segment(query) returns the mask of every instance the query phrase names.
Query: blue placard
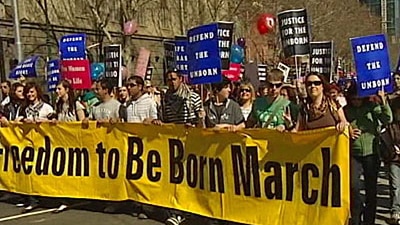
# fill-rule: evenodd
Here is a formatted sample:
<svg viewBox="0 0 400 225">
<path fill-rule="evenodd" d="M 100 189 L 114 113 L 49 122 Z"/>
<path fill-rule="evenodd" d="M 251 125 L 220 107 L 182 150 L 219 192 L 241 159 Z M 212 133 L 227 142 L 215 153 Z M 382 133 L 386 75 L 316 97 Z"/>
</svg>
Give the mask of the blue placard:
<svg viewBox="0 0 400 225">
<path fill-rule="evenodd" d="M 391 71 L 390 62 L 387 44 L 385 35 L 381 34 L 368 36 L 355 38 L 351 39 L 352 48 L 356 66 L 357 74 L 357 81 L 358 95 L 363 97 L 372 95 L 376 95 L 384 86 L 385 92 L 391 93 L 393 89 L 391 78 Z"/>
<path fill-rule="evenodd" d="M 191 84 L 197 84 L 214 83 L 222 81 L 221 60 L 219 51 L 218 24 L 208 24 L 210 25 L 205 25 L 194 28 L 188 31 L 188 54 L 189 76 L 189 80 Z"/>
<path fill-rule="evenodd" d="M 60 59 L 63 60 L 81 60 L 86 59 L 86 34 L 70 34 L 72 35 L 67 35 L 63 36 L 60 40 Z"/>
<path fill-rule="evenodd" d="M 58 84 L 60 80 L 60 73 L 59 68 L 60 70 L 60 64 L 58 59 L 54 60 L 52 60 L 48 61 L 47 66 L 47 75 L 48 87 L 48 91 L 55 91 Z"/>
<path fill-rule="evenodd" d="M 13 79 L 17 79 L 21 77 L 21 76 L 26 77 L 36 77 L 37 75 L 36 69 L 36 65 L 39 59 L 39 56 L 33 56 L 26 59 L 21 63 L 19 64 L 10 72 L 9 77 L 9 78 Z"/>
<path fill-rule="evenodd" d="M 188 74 L 188 58 L 187 47 L 188 43 L 186 37 L 176 37 L 174 41 L 175 45 L 175 49 L 176 65 L 176 69 L 178 69 L 182 74 L 183 75 L 187 76 Z"/>
</svg>

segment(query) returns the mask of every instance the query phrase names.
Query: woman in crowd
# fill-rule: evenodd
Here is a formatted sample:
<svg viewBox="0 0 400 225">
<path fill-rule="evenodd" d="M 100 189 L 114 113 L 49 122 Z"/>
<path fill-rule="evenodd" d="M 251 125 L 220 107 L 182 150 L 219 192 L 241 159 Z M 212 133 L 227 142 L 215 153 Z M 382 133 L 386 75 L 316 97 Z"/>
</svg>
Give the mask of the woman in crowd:
<svg viewBox="0 0 400 225">
<path fill-rule="evenodd" d="M 24 93 L 25 103 L 23 112 L 24 114 L 23 121 L 28 123 L 43 122 L 49 121 L 49 116 L 51 116 L 52 115 L 54 111 L 52 106 L 44 102 L 42 97 L 43 95 L 39 85 L 34 82 L 30 82 L 28 83 L 27 83 L 24 89 Z M 17 120 L 21 118 L 20 116 Z"/>
<path fill-rule="evenodd" d="M 13 121 L 20 117 L 22 110 L 22 106 L 24 102 L 24 87 L 21 83 L 17 82 L 19 83 L 13 83 L 11 87 L 10 102 L 4 106 L 2 110 L 1 125 L 3 126 L 7 126 L 9 121 Z"/>
<path fill-rule="evenodd" d="M 329 87 L 329 94 L 332 100 L 337 101 L 340 105 L 342 107 L 346 106 L 347 103 L 345 97 L 344 97 L 342 92 L 339 86 L 334 83 L 331 83 Z"/>
<path fill-rule="evenodd" d="M 285 109 L 289 104 L 290 102 L 279 94 L 283 83 L 284 76 L 281 70 L 276 69 L 272 69 L 267 76 L 267 90 L 268 92 L 266 96 L 262 96 L 257 98 L 253 106 L 252 121 L 248 123 L 249 127 L 257 126 L 262 128 L 275 129 L 279 131 L 284 131 L 285 129 L 284 113 Z"/>
<path fill-rule="evenodd" d="M 389 99 L 393 99 L 399 97 L 400 97 L 400 72 L 395 72 L 392 77 L 393 82 L 394 86 L 394 91 L 393 93 L 389 95 Z"/>
<path fill-rule="evenodd" d="M 347 100 L 348 104 L 345 108 L 345 113 L 347 118 L 350 123 L 350 136 L 352 140 L 350 145 L 351 155 L 351 209 L 352 225 L 358 225 L 362 224 L 369 225 L 374 225 L 377 205 L 377 185 L 378 171 L 380 163 L 378 152 L 378 147 L 381 125 L 388 125 L 392 120 L 392 112 L 385 98 L 385 93 L 379 90 L 378 95 L 380 99 L 380 104 L 375 102 L 371 102 L 367 96 L 363 98 L 358 96 L 355 85 L 348 90 Z M 365 186 L 365 202 L 363 196 L 360 192 L 363 186 Z M 362 185 L 361 176 L 364 173 L 364 185 Z M 363 216 L 363 222 L 360 220 Z"/>
<path fill-rule="evenodd" d="M 123 105 L 125 105 L 129 100 L 129 96 L 128 89 L 125 85 L 123 86 L 118 88 L 118 101 Z"/>
<path fill-rule="evenodd" d="M 296 127 L 293 131 L 299 131 L 315 129 L 333 126 L 336 126 L 336 128 L 339 132 L 343 132 L 348 123 L 344 114 L 343 110 L 339 104 L 331 99 L 326 93 L 329 88 L 328 83 L 324 79 L 324 77 L 316 73 L 311 73 L 305 77 L 305 85 L 307 93 L 307 99 L 306 97 L 305 102 L 301 107 Z"/>
<path fill-rule="evenodd" d="M 241 110 L 239 104 L 230 99 L 229 98 L 231 91 L 230 84 L 232 83 L 225 76 L 222 82 L 212 84 L 213 97 L 208 101 L 204 104 L 205 118 L 205 124 L 207 128 L 227 129 L 231 131 L 236 131 L 245 128 L 244 118 Z"/>
<path fill-rule="evenodd" d="M 247 121 L 252 112 L 253 102 L 255 101 L 256 97 L 255 91 L 253 86 L 252 84 L 248 82 L 243 82 L 239 87 L 239 97 L 238 102 L 244 118 L 246 124 L 247 122 Z"/>
<path fill-rule="evenodd" d="M 68 81 L 64 80 L 62 80 L 58 85 L 56 91 L 56 92 L 58 96 L 58 100 L 56 104 L 56 110 L 57 120 L 62 122 L 66 122 L 81 121 L 85 118 L 84 106 L 78 101 L 76 101 L 74 96 L 74 92 L 71 85 Z"/>
</svg>

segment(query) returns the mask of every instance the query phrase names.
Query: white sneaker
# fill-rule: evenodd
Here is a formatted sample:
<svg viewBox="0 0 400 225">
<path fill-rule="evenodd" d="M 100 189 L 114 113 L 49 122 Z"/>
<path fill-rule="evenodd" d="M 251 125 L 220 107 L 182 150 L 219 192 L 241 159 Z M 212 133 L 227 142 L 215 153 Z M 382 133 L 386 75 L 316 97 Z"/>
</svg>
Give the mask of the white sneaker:
<svg viewBox="0 0 400 225">
<path fill-rule="evenodd" d="M 388 223 L 393 225 L 396 224 L 400 224 L 400 213 L 396 212 L 397 213 L 392 213 L 390 219 L 389 218 Z"/>
<path fill-rule="evenodd" d="M 167 225 L 178 225 L 182 223 L 182 222 L 186 219 L 180 216 L 173 216 L 169 218 L 168 218 L 165 223 Z"/>
<path fill-rule="evenodd" d="M 59 206 L 59 208 L 56 208 L 58 209 L 53 212 L 55 213 L 59 213 L 67 209 L 69 207 L 67 205 L 61 204 L 63 205 Z"/>
<path fill-rule="evenodd" d="M 23 203 L 20 203 L 16 204 L 16 207 L 24 207 L 26 205 Z"/>
</svg>

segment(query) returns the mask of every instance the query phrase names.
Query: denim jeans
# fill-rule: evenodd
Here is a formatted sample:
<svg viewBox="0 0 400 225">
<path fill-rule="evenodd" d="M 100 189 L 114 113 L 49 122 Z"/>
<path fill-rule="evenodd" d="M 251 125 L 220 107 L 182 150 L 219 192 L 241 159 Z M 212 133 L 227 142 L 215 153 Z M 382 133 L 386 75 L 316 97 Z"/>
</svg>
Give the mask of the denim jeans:
<svg viewBox="0 0 400 225">
<path fill-rule="evenodd" d="M 375 224 L 375 220 L 377 203 L 377 183 L 379 164 L 379 157 L 376 155 L 370 155 L 366 156 L 352 156 L 351 159 L 351 208 L 352 224 L 355 225 L 365 224 L 366 225 L 371 225 Z M 363 189 L 363 185 L 360 176 L 364 173 L 365 189 L 366 194 L 365 203 L 363 200 L 363 195 L 359 192 Z M 363 217 L 363 223 L 361 223 L 361 217 Z"/>
<path fill-rule="evenodd" d="M 390 171 L 389 175 L 390 183 L 391 205 L 391 212 L 394 213 L 400 213 L 400 165 L 396 163 L 390 163 Z"/>
</svg>

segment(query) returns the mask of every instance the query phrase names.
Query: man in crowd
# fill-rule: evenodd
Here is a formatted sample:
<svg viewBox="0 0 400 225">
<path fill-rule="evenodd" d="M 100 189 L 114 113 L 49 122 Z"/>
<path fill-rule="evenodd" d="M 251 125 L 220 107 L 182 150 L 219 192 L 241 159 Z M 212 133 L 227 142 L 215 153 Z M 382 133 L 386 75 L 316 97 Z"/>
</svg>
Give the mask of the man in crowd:
<svg viewBox="0 0 400 225">
<path fill-rule="evenodd" d="M 130 99 L 127 103 L 126 106 L 122 106 L 120 112 L 120 118 L 127 122 L 134 123 L 150 123 L 157 118 L 157 106 L 155 102 L 150 95 L 146 94 L 144 90 L 144 80 L 139 76 L 131 76 L 127 81 L 126 85 L 128 89 L 130 95 Z"/>
<path fill-rule="evenodd" d="M 96 93 L 98 96 L 101 102 L 97 105 L 93 107 L 93 110 L 90 116 L 90 119 L 96 120 L 99 122 L 108 122 L 117 121 L 119 118 L 119 109 L 121 104 L 115 99 L 111 97 L 111 94 L 113 90 L 113 86 L 106 80 L 104 79 L 96 83 Z"/>
<path fill-rule="evenodd" d="M 283 72 L 277 69 L 273 69 L 268 73 L 266 85 L 267 91 L 267 95 L 257 98 L 253 106 L 253 114 L 251 119 L 254 125 L 261 128 L 275 129 L 279 131 L 285 131 L 285 122 L 284 118 L 285 108 L 289 106 L 290 101 L 281 96 L 280 93 L 284 78 Z"/>
<path fill-rule="evenodd" d="M 5 81 L 1 83 L 2 100 L 0 104 L 2 105 L 0 106 L 4 106 L 10 102 L 10 97 L 9 95 L 10 91 L 11 83 L 10 81 Z"/>
<path fill-rule="evenodd" d="M 156 124 L 162 122 L 166 123 L 185 124 L 189 126 L 203 126 L 200 120 L 201 115 L 202 111 L 202 105 L 200 95 L 190 90 L 190 89 L 183 81 L 183 76 L 177 70 L 173 70 L 166 73 L 167 79 L 168 89 L 161 104 L 162 116 L 161 121 L 155 121 Z"/>
</svg>

